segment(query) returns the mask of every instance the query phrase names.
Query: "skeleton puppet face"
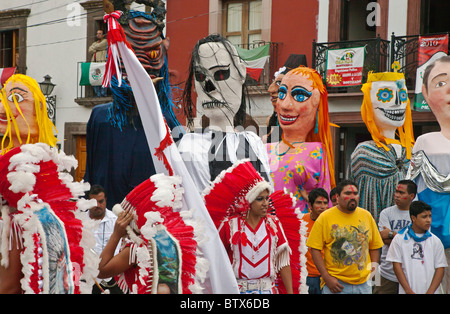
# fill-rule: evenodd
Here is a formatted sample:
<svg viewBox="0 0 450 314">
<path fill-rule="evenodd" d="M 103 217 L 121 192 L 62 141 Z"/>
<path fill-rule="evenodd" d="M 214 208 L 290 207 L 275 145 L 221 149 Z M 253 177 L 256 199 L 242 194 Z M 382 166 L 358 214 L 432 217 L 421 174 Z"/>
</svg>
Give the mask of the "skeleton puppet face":
<svg viewBox="0 0 450 314">
<path fill-rule="evenodd" d="M 235 48 L 229 44 L 230 54 L 222 42 L 207 42 L 200 45 L 198 49 L 198 62 L 194 63 L 195 85 L 195 90 L 197 94 L 197 110 L 200 114 L 204 114 L 211 119 L 229 119 L 231 126 L 233 123 L 233 118 L 241 105 L 242 97 L 242 86 L 245 80 L 246 70 L 245 66 L 240 59 Z"/>
<path fill-rule="evenodd" d="M 404 79 L 393 81 L 374 81 L 371 86 L 370 95 L 373 109 L 374 119 L 378 129 L 390 128 L 394 127 L 397 128 L 402 126 L 405 121 L 405 115 L 408 99 L 408 95 Z"/>
</svg>

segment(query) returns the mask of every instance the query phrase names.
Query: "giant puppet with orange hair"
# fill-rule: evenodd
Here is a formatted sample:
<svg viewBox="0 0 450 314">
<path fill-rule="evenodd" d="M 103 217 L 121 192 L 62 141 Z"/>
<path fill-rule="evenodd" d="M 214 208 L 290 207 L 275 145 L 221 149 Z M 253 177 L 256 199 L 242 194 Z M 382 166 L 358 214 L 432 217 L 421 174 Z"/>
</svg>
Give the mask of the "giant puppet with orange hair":
<svg viewBox="0 0 450 314">
<path fill-rule="evenodd" d="M 279 88 L 278 99 L 276 107 L 279 123 L 283 132 L 282 140 L 278 142 L 267 144 L 271 174 L 274 184 L 275 190 L 282 190 L 286 188 L 288 192 L 293 194 L 297 200 L 296 206 L 303 212 L 307 212 L 307 195 L 312 189 L 320 187 L 329 192 L 331 188 L 335 186 L 334 171 L 334 161 L 330 128 L 327 95 L 327 91 L 318 72 L 313 69 L 301 66 L 288 72 L 283 79 Z"/>
<path fill-rule="evenodd" d="M 362 89 L 364 96 L 361 111 L 362 118 L 373 139 L 360 143 L 353 152 L 348 170 L 348 177 L 358 184 L 360 195 L 360 207 L 364 208 L 371 212 L 377 222 L 381 210 L 394 205 L 394 194 L 398 181 L 404 179 L 410 163 L 412 148 L 414 144 L 414 139 L 410 103 L 403 73 L 391 72 L 383 72 L 381 73 L 369 73 L 367 82 L 363 85 Z"/>
</svg>

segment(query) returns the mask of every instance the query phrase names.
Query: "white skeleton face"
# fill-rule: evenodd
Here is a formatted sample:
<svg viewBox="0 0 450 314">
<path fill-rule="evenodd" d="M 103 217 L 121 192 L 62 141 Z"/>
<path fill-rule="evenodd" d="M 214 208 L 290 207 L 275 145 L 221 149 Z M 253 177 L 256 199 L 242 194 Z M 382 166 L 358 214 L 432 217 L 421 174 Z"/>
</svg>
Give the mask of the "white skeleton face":
<svg viewBox="0 0 450 314">
<path fill-rule="evenodd" d="M 404 80 L 400 80 L 396 81 L 380 81 L 372 82 L 372 85 L 370 93 L 372 104 L 375 122 L 378 128 L 380 129 L 396 127 L 396 128 L 401 127 L 404 123 L 408 98 L 407 89 Z"/>
<path fill-rule="evenodd" d="M 228 119 L 233 125 L 233 119 L 241 104 L 242 96 L 242 86 L 245 80 L 246 70 L 245 66 L 238 56 L 237 52 L 233 46 L 233 56 L 230 55 L 222 43 L 218 42 L 210 42 L 200 45 L 198 53 L 200 60 L 194 67 L 195 75 L 195 88 L 197 95 L 197 111 L 201 114 L 203 114 L 210 118 L 217 118 Z"/>
</svg>

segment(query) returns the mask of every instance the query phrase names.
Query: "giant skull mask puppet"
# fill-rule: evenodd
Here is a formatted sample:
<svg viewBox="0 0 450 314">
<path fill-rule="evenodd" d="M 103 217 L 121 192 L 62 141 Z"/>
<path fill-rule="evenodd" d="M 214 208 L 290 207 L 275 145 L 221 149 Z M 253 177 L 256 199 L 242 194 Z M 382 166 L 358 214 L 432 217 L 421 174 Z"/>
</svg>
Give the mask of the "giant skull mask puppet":
<svg viewBox="0 0 450 314">
<path fill-rule="evenodd" d="M 379 129 L 388 128 L 397 128 L 402 126 L 405 120 L 405 115 L 408 98 L 407 89 L 405 85 L 405 82 L 402 78 L 401 80 L 391 81 L 378 81 L 372 82 L 372 87 L 370 92 L 375 122 Z"/>
<path fill-rule="evenodd" d="M 235 125 L 233 121 L 235 116 L 238 111 L 245 111 L 245 104 L 243 92 L 243 87 L 246 75 L 246 70 L 245 66 L 239 57 L 236 49 L 232 46 L 230 42 L 218 35 L 211 35 L 198 43 L 194 49 L 193 55 L 192 66 L 195 90 L 197 94 L 197 110 L 200 115 L 204 115 L 210 119 L 210 126 L 226 127 Z"/>
</svg>

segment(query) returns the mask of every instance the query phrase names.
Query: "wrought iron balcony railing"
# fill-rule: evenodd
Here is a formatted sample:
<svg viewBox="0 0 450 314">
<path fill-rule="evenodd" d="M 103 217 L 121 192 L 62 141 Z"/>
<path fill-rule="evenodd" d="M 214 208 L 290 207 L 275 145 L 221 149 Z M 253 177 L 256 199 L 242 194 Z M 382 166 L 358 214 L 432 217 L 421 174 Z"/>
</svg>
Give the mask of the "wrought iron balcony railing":
<svg viewBox="0 0 450 314">
<path fill-rule="evenodd" d="M 405 74 L 405 79 L 408 90 L 414 91 L 416 83 L 416 74 L 418 66 L 419 40 L 420 35 L 400 36 L 396 36 L 392 32 L 391 39 L 391 63 L 398 61 L 400 65 L 400 69 L 399 71 Z M 435 34 L 428 34 L 425 36 L 444 35 L 449 33 L 437 33 Z"/>
<path fill-rule="evenodd" d="M 325 85 L 326 83 L 326 73 L 327 51 L 333 49 L 338 49 L 360 47 L 365 47 L 365 56 L 363 70 L 363 76 L 362 80 L 363 84 L 367 80 L 367 76 L 370 71 L 378 72 L 387 71 L 390 69 L 390 42 L 379 37 L 372 39 L 332 42 L 318 43 L 314 40 L 313 43 L 312 66 L 321 74 Z M 329 93 L 337 93 L 356 92 L 360 91 L 361 85 L 357 86 L 341 87 L 326 86 Z"/>
<path fill-rule="evenodd" d="M 396 36 L 392 33 L 390 41 L 384 40 L 379 37 L 373 39 L 335 42 L 321 43 L 313 42 L 313 67 L 322 75 L 325 84 L 325 79 L 327 56 L 328 49 L 335 49 L 365 46 L 366 52 L 363 73 L 363 84 L 367 79 L 367 73 L 371 71 L 377 72 L 388 71 L 392 71 L 391 66 L 396 60 L 400 65 L 398 71 L 404 73 L 407 87 L 409 91 L 414 91 L 416 82 L 416 74 L 418 66 L 419 38 L 422 35 Z M 327 86 L 328 92 L 351 92 L 360 91 L 361 86 L 347 87 L 337 87 Z M 448 33 L 437 33 L 435 34 L 428 34 L 425 36 L 444 35 Z"/>
</svg>

